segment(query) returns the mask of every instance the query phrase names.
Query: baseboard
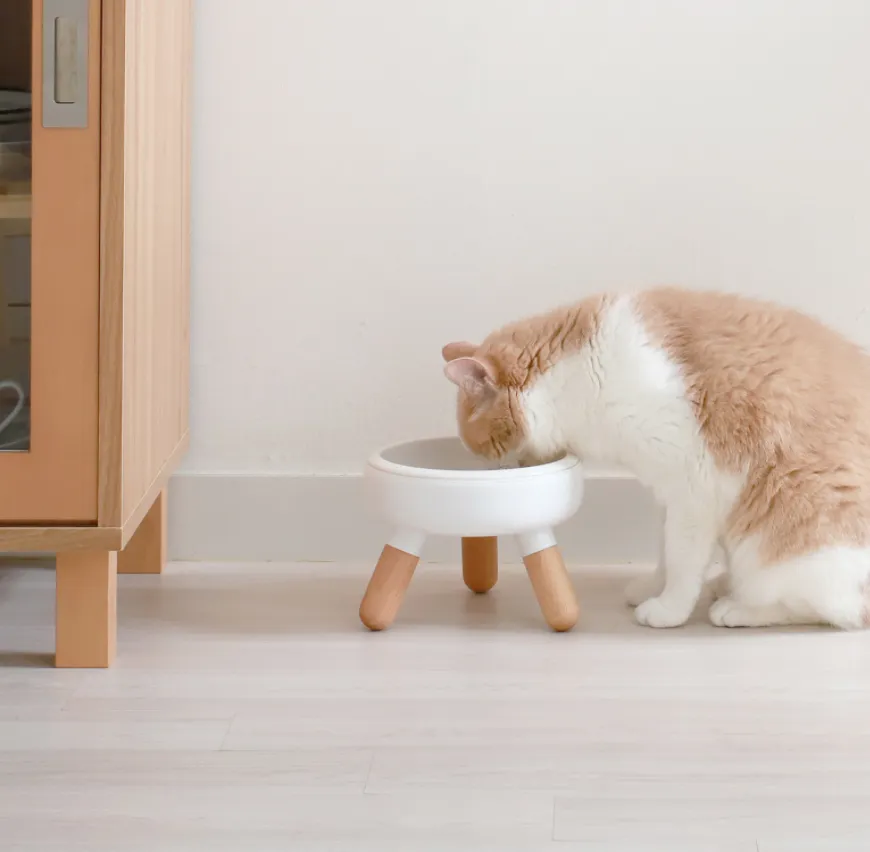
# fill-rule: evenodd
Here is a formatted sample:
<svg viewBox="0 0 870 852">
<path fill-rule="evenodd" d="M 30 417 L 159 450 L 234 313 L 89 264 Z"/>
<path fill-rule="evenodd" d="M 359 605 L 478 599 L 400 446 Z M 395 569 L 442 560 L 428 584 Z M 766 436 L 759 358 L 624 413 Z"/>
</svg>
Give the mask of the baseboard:
<svg viewBox="0 0 870 852">
<path fill-rule="evenodd" d="M 389 532 L 386 526 L 368 515 L 365 508 L 361 476 L 312 476 L 179 473 L 170 483 L 169 554 L 171 559 L 198 561 L 309 561 L 370 560 L 376 558 Z M 557 531 L 566 560 L 578 564 L 611 564 L 648 563 L 655 560 L 661 519 L 647 491 L 634 479 L 616 475 L 587 476 L 584 504 L 577 515 Z M 457 561 L 458 541 L 434 539 L 428 544 L 423 558 L 433 561 Z M 502 544 L 502 555 L 506 562 L 518 559 L 512 541 Z"/>
</svg>

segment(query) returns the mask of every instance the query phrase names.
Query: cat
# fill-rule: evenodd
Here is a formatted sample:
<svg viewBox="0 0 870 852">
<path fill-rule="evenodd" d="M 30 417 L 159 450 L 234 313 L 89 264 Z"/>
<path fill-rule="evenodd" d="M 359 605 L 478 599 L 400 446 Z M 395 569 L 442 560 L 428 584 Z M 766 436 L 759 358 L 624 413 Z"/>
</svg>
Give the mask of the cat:
<svg viewBox="0 0 870 852">
<path fill-rule="evenodd" d="M 625 593 L 639 623 L 659 629 L 684 625 L 697 605 L 714 552 L 721 546 L 726 562 L 725 582 L 708 613 L 713 625 L 731 627 L 824 623 L 847 629 L 870 627 L 870 356 L 839 334 L 797 311 L 734 295 L 660 288 L 632 294 L 596 296 L 551 313 L 517 322 L 491 334 L 482 344 L 452 343 L 443 348 L 446 376 L 459 387 L 457 415 L 460 436 L 470 451 L 498 461 L 513 453 L 524 463 L 544 462 L 568 451 L 582 458 L 624 465 L 649 487 L 665 510 L 662 556 L 655 574 L 632 582 Z"/>
</svg>

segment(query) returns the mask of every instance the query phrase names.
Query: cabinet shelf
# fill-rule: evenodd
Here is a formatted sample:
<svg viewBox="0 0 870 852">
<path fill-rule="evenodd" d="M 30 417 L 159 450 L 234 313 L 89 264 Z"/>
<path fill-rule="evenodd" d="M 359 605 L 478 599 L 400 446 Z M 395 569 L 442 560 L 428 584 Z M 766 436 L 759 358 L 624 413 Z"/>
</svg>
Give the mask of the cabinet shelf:
<svg viewBox="0 0 870 852">
<path fill-rule="evenodd" d="M 32 213 L 32 199 L 29 186 L 23 187 L 8 187 L 8 193 L 6 185 L 0 185 L 0 220 L 30 220 Z"/>
</svg>

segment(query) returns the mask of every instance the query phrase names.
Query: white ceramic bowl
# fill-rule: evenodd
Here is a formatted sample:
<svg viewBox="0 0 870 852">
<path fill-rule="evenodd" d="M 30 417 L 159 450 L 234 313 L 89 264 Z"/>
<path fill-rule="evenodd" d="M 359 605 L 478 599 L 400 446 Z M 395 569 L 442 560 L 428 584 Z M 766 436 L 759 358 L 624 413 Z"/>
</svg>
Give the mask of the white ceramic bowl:
<svg viewBox="0 0 870 852">
<path fill-rule="evenodd" d="M 582 503 L 583 489 L 582 466 L 575 456 L 567 456 L 547 464 L 523 468 L 491 469 L 487 462 L 466 450 L 459 438 L 450 437 L 413 441 L 393 446 L 371 456 L 364 471 L 370 507 L 394 524 L 405 544 L 417 534 L 481 537 L 514 534 L 529 540 L 522 549 L 530 552 L 543 541 L 534 541 L 536 536 L 552 536 L 552 529 L 574 514 Z"/>
</svg>

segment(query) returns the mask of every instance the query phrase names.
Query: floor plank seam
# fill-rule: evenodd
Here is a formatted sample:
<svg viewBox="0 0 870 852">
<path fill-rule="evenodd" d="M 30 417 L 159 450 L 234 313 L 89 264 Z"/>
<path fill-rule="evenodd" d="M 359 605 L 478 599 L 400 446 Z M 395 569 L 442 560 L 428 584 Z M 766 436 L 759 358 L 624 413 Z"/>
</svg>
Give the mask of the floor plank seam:
<svg viewBox="0 0 870 852">
<path fill-rule="evenodd" d="M 232 750 L 226 748 L 226 744 L 231 732 L 234 723 L 237 717 L 238 713 L 233 713 L 229 720 L 227 722 L 227 727 L 217 751 L 219 752 L 232 751 Z"/>
<path fill-rule="evenodd" d="M 552 799 L 551 827 L 551 842 L 558 842 L 556 836 L 556 813 L 557 797 L 554 795 Z"/>
<path fill-rule="evenodd" d="M 369 789 L 369 785 L 376 755 L 376 750 L 372 749 L 370 758 L 367 769 L 362 792 L 366 795 L 372 795 Z"/>
</svg>

